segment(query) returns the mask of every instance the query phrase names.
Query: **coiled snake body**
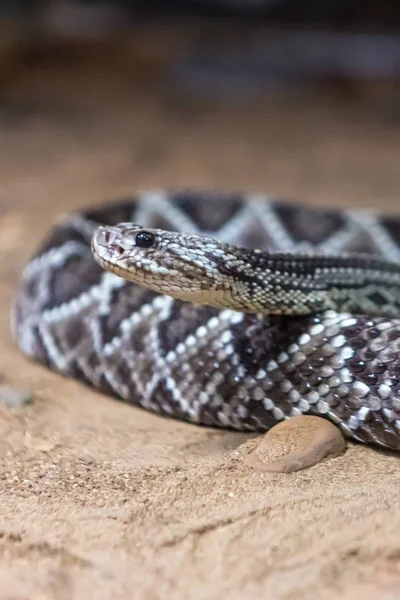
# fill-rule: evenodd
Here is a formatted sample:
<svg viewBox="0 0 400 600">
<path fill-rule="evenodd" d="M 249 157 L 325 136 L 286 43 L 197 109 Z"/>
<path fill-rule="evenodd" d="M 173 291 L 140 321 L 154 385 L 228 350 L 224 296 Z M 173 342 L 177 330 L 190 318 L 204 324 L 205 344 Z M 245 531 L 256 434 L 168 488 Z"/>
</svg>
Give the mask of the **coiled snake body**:
<svg viewBox="0 0 400 600">
<path fill-rule="evenodd" d="M 347 437 L 400 451 L 400 221 L 366 212 L 313 209 L 299 204 L 250 195 L 151 192 L 68 215 L 58 223 L 24 270 L 13 311 L 13 334 L 22 351 L 47 367 L 150 410 L 198 424 L 264 432 L 283 419 L 302 414 L 322 416 L 337 424 Z"/>
</svg>

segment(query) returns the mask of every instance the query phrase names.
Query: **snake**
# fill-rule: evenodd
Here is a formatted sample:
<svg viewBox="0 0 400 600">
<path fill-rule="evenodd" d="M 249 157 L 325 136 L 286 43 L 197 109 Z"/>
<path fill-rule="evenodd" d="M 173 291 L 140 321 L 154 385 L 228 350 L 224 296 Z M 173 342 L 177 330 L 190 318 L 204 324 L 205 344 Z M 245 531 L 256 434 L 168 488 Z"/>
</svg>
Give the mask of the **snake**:
<svg viewBox="0 0 400 600">
<path fill-rule="evenodd" d="M 252 432 L 266 432 L 278 423 L 299 415 L 319 416 L 335 424 L 348 440 L 400 451 L 400 218 L 365 209 L 336 209 L 258 193 L 150 190 L 65 213 L 53 225 L 23 269 L 17 287 L 11 313 L 12 337 L 24 355 L 65 377 L 73 378 L 96 390 L 165 417 L 179 419 L 196 425 Z"/>
</svg>

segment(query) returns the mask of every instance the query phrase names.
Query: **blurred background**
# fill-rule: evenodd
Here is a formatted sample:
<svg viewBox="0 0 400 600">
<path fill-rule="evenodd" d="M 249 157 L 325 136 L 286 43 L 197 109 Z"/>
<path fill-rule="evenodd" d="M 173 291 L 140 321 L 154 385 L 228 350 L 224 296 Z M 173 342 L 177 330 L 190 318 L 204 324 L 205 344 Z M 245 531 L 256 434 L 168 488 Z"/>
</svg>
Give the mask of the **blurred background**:
<svg viewBox="0 0 400 600">
<path fill-rule="evenodd" d="M 398 0 L 370 3 L 359 0 L 149 0 L 145 1 L 51 0 L 1 0 L 0 9 L 0 201 L 3 215 L 18 211 L 31 226 L 30 234 L 36 238 L 59 212 L 154 187 L 260 191 L 317 204 L 344 207 L 362 206 L 393 210 L 400 209 L 400 84 L 400 10 Z"/>
</svg>

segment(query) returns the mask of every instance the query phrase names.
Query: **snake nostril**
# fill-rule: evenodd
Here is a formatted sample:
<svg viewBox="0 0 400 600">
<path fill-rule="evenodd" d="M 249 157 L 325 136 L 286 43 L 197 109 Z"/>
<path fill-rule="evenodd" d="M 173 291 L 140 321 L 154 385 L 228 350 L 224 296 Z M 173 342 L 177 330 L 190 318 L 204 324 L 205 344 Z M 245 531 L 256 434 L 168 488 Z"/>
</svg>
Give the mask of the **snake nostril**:
<svg viewBox="0 0 400 600">
<path fill-rule="evenodd" d="M 102 243 L 106 244 L 107 245 L 113 244 L 116 240 L 117 239 L 117 235 L 115 231 L 113 229 L 109 228 L 105 228 L 101 230 L 101 235 Z"/>
</svg>

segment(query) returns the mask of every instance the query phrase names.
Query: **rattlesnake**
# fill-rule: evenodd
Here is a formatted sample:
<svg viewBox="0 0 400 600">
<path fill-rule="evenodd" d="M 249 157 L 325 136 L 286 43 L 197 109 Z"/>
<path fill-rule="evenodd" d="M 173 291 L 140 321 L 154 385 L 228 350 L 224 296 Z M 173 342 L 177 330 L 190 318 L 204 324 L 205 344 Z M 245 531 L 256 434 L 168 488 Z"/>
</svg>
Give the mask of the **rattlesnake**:
<svg viewBox="0 0 400 600">
<path fill-rule="evenodd" d="M 23 271 L 13 311 L 12 327 L 15 340 L 25 354 L 62 374 L 74 378 L 143 408 L 198 424 L 251 431 L 265 431 L 286 418 L 304 414 L 326 417 L 351 439 L 400 450 L 400 220 L 366 211 L 319 209 L 262 195 L 153 191 L 66 215 L 59 221 Z M 139 286 L 117 275 L 141 282 Z"/>
</svg>

